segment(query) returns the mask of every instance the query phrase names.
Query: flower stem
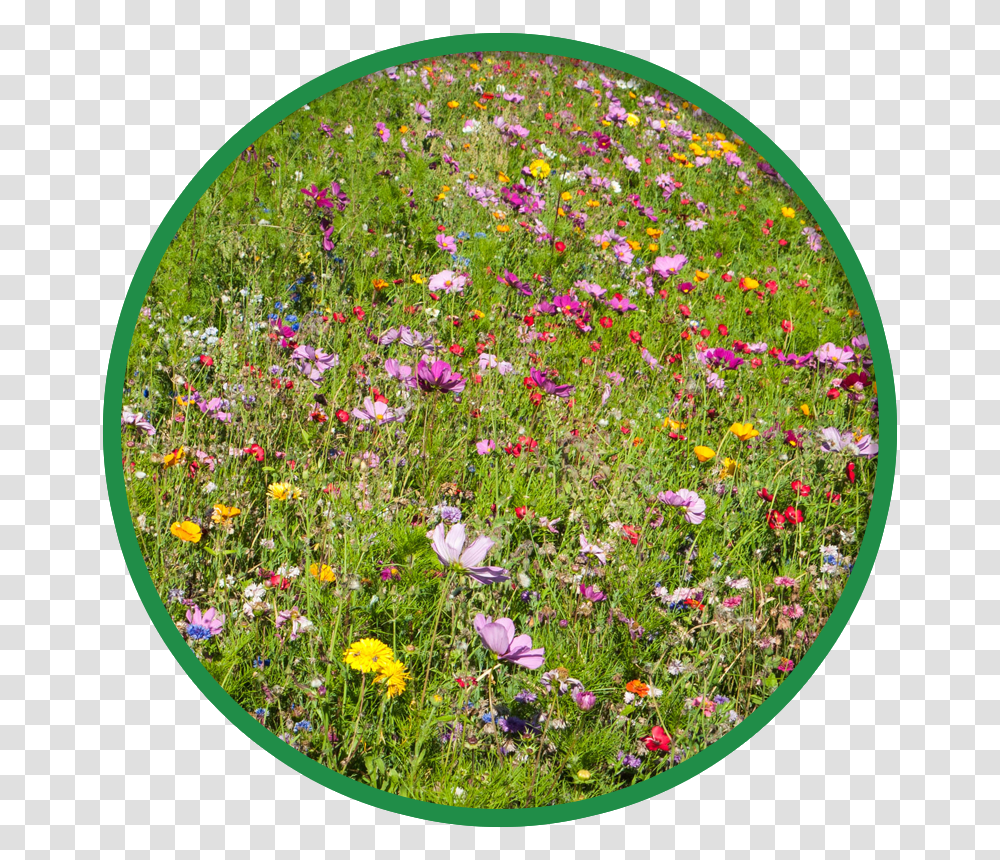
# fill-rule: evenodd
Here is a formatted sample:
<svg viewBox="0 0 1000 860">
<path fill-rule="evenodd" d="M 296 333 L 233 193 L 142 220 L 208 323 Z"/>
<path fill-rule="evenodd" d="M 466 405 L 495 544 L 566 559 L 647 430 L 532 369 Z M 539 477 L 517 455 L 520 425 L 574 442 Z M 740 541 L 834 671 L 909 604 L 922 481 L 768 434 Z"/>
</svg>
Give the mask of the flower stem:
<svg viewBox="0 0 1000 860">
<path fill-rule="evenodd" d="M 436 637 L 440 619 L 447 596 L 450 590 L 451 578 L 450 572 L 448 572 L 444 580 L 441 596 L 438 602 L 428 653 L 428 661 L 423 688 L 417 710 L 422 711 L 423 706 L 429 682 L 429 678 L 433 662 L 433 655 L 436 642 Z"/>
<path fill-rule="evenodd" d="M 367 674 L 362 674 L 362 683 L 359 697 L 358 706 L 352 737 L 348 752 L 344 762 L 345 767 L 350 762 L 356 747 L 361 716 L 366 688 L 366 684 Z"/>
</svg>

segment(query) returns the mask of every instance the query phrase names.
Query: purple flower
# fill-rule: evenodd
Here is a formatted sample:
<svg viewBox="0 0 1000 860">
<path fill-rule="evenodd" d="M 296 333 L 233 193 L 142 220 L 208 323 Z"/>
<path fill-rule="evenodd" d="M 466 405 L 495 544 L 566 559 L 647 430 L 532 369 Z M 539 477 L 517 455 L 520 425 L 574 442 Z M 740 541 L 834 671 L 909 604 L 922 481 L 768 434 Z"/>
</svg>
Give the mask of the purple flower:
<svg viewBox="0 0 1000 860">
<path fill-rule="evenodd" d="M 680 508 L 684 518 L 689 524 L 699 524 L 705 520 L 706 503 L 693 491 L 682 488 L 675 492 L 670 491 L 658 493 L 657 499 L 663 504 Z"/>
<path fill-rule="evenodd" d="M 319 387 L 319 383 L 325 371 L 339 365 L 339 357 L 335 354 L 324 353 L 310 346 L 300 345 L 293 350 L 290 359 L 315 387 Z"/>
<path fill-rule="evenodd" d="M 448 393 L 459 393 L 463 391 L 466 385 L 466 380 L 457 372 L 452 371 L 451 365 L 440 359 L 429 366 L 422 358 L 418 363 L 415 376 L 409 380 L 410 387 L 418 387 L 423 391 L 428 392 L 438 390 Z"/>
<path fill-rule="evenodd" d="M 612 250 L 618 262 L 624 265 L 628 265 L 632 263 L 634 259 L 634 255 L 630 247 L 625 241 L 616 245 Z"/>
<path fill-rule="evenodd" d="M 869 348 L 869 343 L 868 336 L 864 334 L 853 338 L 851 342 L 854 350 L 858 351 Z"/>
<path fill-rule="evenodd" d="M 134 413 L 124 410 L 121 420 L 121 426 L 132 425 L 144 431 L 150 436 L 155 435 L 156 431 L 155 427 L 139 413 Z"/>
<path fill-rule="evenodd" d="M 878 445 L 869 434 L 859 437 L 848 431 L 842 432 L 833 427 L 827 427 L 821 431 L 822 440 L 821 445 L 822 450 L 826 452 L 844 452 L 853 455 L 869 458 L 876 456 L 878 452 Z"/>
<path fill-rule="evenodd" d="M 818 348 L 815 353 L 817 363 L 823 365 L 830 365 L 835 369 L 843 370 L 847 368 L 846 362 L 852 361 L 855 357 L 854 351 L 847 347 L 839 347 L 829 341 Z"/>
<path fill-rule="evenodd" d="M 596 705 L 596 694 L 590 691 L 580 689 L 573 692 L 573 699 L 582 711 L 589 711 Z"/>
<path fill-rule="evenodd" d="M 391 377 L 404 382 L 412 376 L 412 368 L 406 365 L 402 365 L 397 359 L 387 359 L 384 366 L 386 371 Z"/>
<path fill-rule="evenodd" d="M 642 762 L 641 758 L 633 754 L 627 754 L 621 751 L 617 754 L 616 759 L 621 763 L 623 767 L 634 770 L 639 768 L 641 766 Z"/>
<path fill-rule="evenodd" d="M 396 414 L 384 403 L 380 401 L 373 401 L 371 397 L 366 397 L 361 408 L 355 408 L 351 413 L 357 418 L 362 421 L 369 422 L 374 422 L 380 426 L 384 424 L 398 421 L 402 421 L 402 416 Z"/>
<path fill-rule="evenodd" d="M 615 293 L 611 300 L 607 302 L 608 306 L 621 313 L 625 313 L 637 309 L 637 306 L 630 301 L 630 300 L 619 293 Z"/>
<path fill-rule="evenodd" d="M 557 385 L 546 377 L 545 373 L 533 367 L 530 372 L 529 377 L 534 384 L 546 393 L 552 395 L 565 399 L 571 396 L 575 390 L 575 386 L 567 384 Z"/>
<path fill-rule="evenodd" d="M 779 362 L 784 365 L 796 368 L 800 368 L 808 366 L 815 360 L 815 354 L 811 352 L 801 356 L 792 353 L 787 355 L 779 351 L 776 357 Z"/>
<path fill-rule="evenodd" d="M 544 648 L 533 649 L 531 637 L 526 634 L 516 635 L 513 621 L 508 618 L 499 618 L 494 622 L 492 617 L 478 613 L 474 620 L 474 628 L 479 635 L 484 646 L 498 656 L 499 660 L 530 669 L 539 669 L 544 662 Z"/>
<path fill-rule="evenodd" d="M 707 226 L 707 222 L 701 219 L 692 219 L 687 221 L 685 226 L 692 232 L 699 231 L 703 229 Z"/>
<path fill-rule="evenodd" d="M 653 271 L 665 279 L 678 274 L 688 261 L 688 260 L 682 253 L 674 256 L 662 256 L 655 259 L 652 267 Z"/>
<path fill-rule="evenodd" d="M 551 302 L 558 310 L 564 313 L 572 313 L 578 311 L 581 306 L 579 301 L 571 294 L 555 296 Z"/>
<path fill-rule="evenodd" d="M 427 535 L 432 543 L 432 548 L 440 561 L 445 567 L 453 566 L 465 571 L 474 579 L 484 584 L 509 580 L 506 569 L 500 567 L 482 566 L 483 561 L 494 545 L 494 541 L 485 536 L 480 536 L 467 547 L 465 547 L 466 538 L 465 527 L 462 523 L 452 526 L 446 536 L 444 524 L 440 523 Z"/>
<path fill-rule="evenodd" d="M 625 169 L 631 172 L 639 172 L 641 168 L 641 162 L 634 156 L 630 155 L 623 158 L 623 165 Z"/>
<path fill-rule="evenodd" d="M 375 130 L 374 134 L 384 142 L 388 142 L 391 136 L 390 132 L 384 123 L 378 122 L 375 126 Z"/>
<path fill-rule="evenodd" d="M 216 608 L 211 608 L 203 613 L 197 605 L 187 611 L 186 616 L 187 623 L 186 633 L 189 639 L 198 640 L 207 639 L 221 634 L 225 617 L 217 614 Z"/>
<path fill-rule="evenodd" d="M 579 538 L 581 547 L 581 552 L 586 555 L 594 555 L 601 564 L 607 563 L 606 549 L 601 544 L 591 544 L 582 533 Z"/>
<path fill-rule="evenodd" d="M 590 283 L 586 281 L 581 280 L 574 283 L 576 287 L 586 292 L 590 295 L 596 298 L 601 298 L 606 292 L 606 290 L 598 285 Z"/>
<path fill-rule="evenodd" d="M 580 594 L 587 600 L 591 602 L 601 602 L 607 599 L 607 595 L 590 585 L 585 585 L 581 583 L 579 587 Z"/>
<path fill-rule="evenodd" d="M 312 627 L 313 623 L 301 614 L 297 606 L 293 606 L 290 610 L 285 610 L 278 613 L 276 617 L 276 627 L 280 628 L 287 623 L 291 622 L 291 634 L 288 641 L 293 641 L 298 638 L 300 633 Z"/>
<path fill-rule="evenodd" d="M 431 114 L 425 105 L 419 102 L 415 102 L 415 111 L 417 115 L 424 123 L 431 123 Z"/>
<path fill-rule="evenodd" d="M 533 294 L 532 289 L 521 281 L 516 275 L 508 270 L 504 272 L 504 276 L 498 277 L 498 283 L 505 283 L 510 286 L 515 288 L 520 294 L 527 297 Z"/>
<path fill-rule="evenodd" d="M 738 369 L 745 361 L 730 350 L 719 347 L 704 351 L 706 352 L 700 354 L 701 360 L 706 364 L 712 367 L 723 367 L 730 370 Z"/>
<path fill-rule="evenodd" d="M 716 373 L 713 372 L 708 374 L 706 381 L 707 387 L 721 392 L 725 389 L 725 381 Z"/>
</svg>

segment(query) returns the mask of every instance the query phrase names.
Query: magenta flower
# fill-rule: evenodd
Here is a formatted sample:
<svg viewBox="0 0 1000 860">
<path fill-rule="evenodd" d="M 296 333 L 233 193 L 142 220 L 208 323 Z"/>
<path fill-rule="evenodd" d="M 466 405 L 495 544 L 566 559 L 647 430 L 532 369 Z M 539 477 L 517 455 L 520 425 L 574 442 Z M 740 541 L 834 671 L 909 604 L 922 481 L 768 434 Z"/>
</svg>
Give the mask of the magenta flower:
<svg viewBox="0 0 1000 860">
<path fill-rule="evenodd" d="M 678 274 L 688 261 L 682 253 L 674 256 L 662 256 L 655 259 L 652 267 L 654 272 L 658 274 L 665 279 L 671 276 Z"/>
<path fill-rule="evenodd" d="M 460 373 L 452 371 L 451 365 L 440 359 L 429 366 L 422 358 L 418 363 L 415 376 L 409 380 L 410 387 L 418 387 L 423 391 L 428 392 L 437 390 L 449 393 L 459 393 L 463 391 L 466 385 L 466 381 Z"/>
<path fill-rule="evenodd" d="M 544 372 L 540 371 L 536 368 L 532 368 L 529 375 L 530 380 L 547 394 L 557 396 L 564 399 L 569 398 L 575 390 L 575 386 L 567 384 L 558 385 L 547 378 Z"/>
<path fill-rule="evenodd" d="M 476 445 L 477 453 L 484 456 L 495 450 L 495 441 L 491 439 L 477 441 Z"/>
<path fill-rule="evenodd" d="M 339 365 L 339 355 L 324 353 L 310 346 L 299 345 L 292 352 L 290 358 L 292 362 L 308 379 L 314 386 L 319 387 L 319 382 L 322 378 L 324 372 Z"/>
<path fill-rule="evenodd" d="M 637 306 L 634 304 L 627 298 L 618 293 L 615 293 L 611 300 L 607 302 L 608 306 L 621 313 L 625 313 L 637 309 Z"/>
<path fill-rule="evenodd" d="M 436 237 L 436 242 L 440 250 L 450 253 L 455 253 L 457 250 L 457 246 L 455 237 L 446 235 L 439 233 Z"/>
<path fill-rule="evenodd" d="M 601 602 L 607 599 L 607 595 L 590 585 L 585 585 L 581 583 L 579 587 L 580 594 L 587 600 L 593 602 Z"/>
<path fill-rule="evenodd" d="M 384 122 L 377 122 L 375 128 L 375 136 L 379 137 L 383 142 L 387 142 L 390 140 L 391 134 Z"/>
<path fill-rule="evenodd" d="M 533 293 L 532 289 L 521 281 L 513 272 L 506 270 L 504 275 L 498 278 L 498 283 L 504 283 L 516 289 L 522 296 L 531 296 Z"/>
<path fill-rule="evenodd" d="M 607 562 L 606 550 L 601 544 L 591 544 L 582 533 L 579 538 L 581 547 L 581 552 L 586 555 L 593 555 L 602 565 Z"/>
<path fill-rule="evenodd" d="M 508 580 L 507 570 L 501 567 L 483 566 L 482 563 L 494 545 L 494 541 L 486 536 L 480 536 L 466 548 L 466 540 L 465 525 L 460 523 L 452 526 L 446 536 L 444 523 L 439 523 L 428 535 L 434 551 L 442 565 L 446 567 L 455 567 L 465 572 L 474 579 L 484 584 L 489 584 Z"/>
<path fill-rule="evenodd" d="M 675 492 L 670 491 L 658 493 L 657 500 L 669 506 L 678 507 L 681 511 L 686 521 L 691 524 L 699 524 L 705 520 L 706 503 L 693 491 L 682 488 Z"/>
<path fill-rule="evenodd" d="M 186 613 L 187 626 L 186 633 L 189 639 L 196 640 L 207 639 L 221 634 L 225 617 L 217 614 L 216 608 L 211 608 L 203 613 L 197 605 L 190 609 Z"/>
<path fill-rule="evenodd" d="M 625 169 L 631 172 L 639 172 L 641 167 L 641 162 L 634 156 L 630 155 L 623 158 L 623 165 Z"/>
<path fill-rule="evenodd" d="M 415 103 L 415 111 L 417 115 L 424 123 L 431 123 L 431 114 L 425 105 L 419 102 Z"/>
<path fill-rule="evenodd" d="M 499 660 L 530 669 L 538 669 L 544 664 L 544 648 L 532 649 L 532 640 L 528 634 L 516 635 L 513 621 L 508 618 L 499 618 L 494 622 L 491 617 L 478 613 L 474 620 L 474 628 L 479 635 L 484 646 L 498 656 Z"/>
<path fill-rule="evenodd" d="M 589 711 L 596 705 L 596 694 L 590 691 L 579 689 L 573 692 L 572 697 L 580 709 L 584 711 Z"/>
</svg>

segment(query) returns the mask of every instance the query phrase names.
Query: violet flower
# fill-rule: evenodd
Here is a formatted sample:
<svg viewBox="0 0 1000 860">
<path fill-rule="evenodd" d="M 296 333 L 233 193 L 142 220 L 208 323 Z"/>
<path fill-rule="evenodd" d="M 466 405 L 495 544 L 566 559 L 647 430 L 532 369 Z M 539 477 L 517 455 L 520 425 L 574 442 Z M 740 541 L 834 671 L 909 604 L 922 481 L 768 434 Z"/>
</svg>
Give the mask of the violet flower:
<svg viewBox="0 0 1000 860">
<path fill-rule="evenodd" d="M 685 520 L 691 524 L 699 524 L 705 520 L 706 503 L 696 492 L 683 488 L 675 491 L 660 492 L 657 497 L 658 501 L 669 506 L 678 507 L 681 511 Z"/>
<path fill-rule="evenodd" d="M 795 368 L 800 368 L 808 366 L 815 361 L 815 354 L 811 352 L 801 356 L 794 354 L 794 353 L 786 355 L 783 352 L 779 351 L 776 357 L 781 364 Z"/>
<path fill-rule="evenodd" d="M 450 253 L 455 253 L 457 250 L 457 244 L 454 236 L 449 236 L 439 233 L 436 237 L 436 242 L 440 250 Z"/>
<path fill-rule="evenodd" d="M 530 669 L 539 669 L 544 662 L 544 648 L 533 649 L 531 637 L 527 634 L 516 635 L 513 621 L 508 618 L 499 618 L 494 622 L 492 617 L 478 613 L 474 620 L 474 628 L 479 635 L 484 646 L 497 655 L 499 660 Z"/>
<path fill-rule="evenodd" d="M 196 640 L 207 639 L 221 634 L 225 617 L 217 614 L 216 608 L 211 608 L 203 613 L 197 605 L 187 611 L 186 616 L 187 623 L 186 633 L 189 639 Z"/>
<path fill-rule="evenodd" d="M 634 304 L 627 298 L 618 293 L 615 293 L 611 300 L 607 302 L 608 306 L 621 313 L 625 313 L 637 309 L 637 306 Z"/>
<path fill-rule="evenodd" d="M 509 580 L 506 569 L 492 566 L 482 566 L 483 561 L 494 545 L 494 541 L 486 536 L 480 536 L 466 548 L 465 524 L 457 524 L 451 527 L 446 536 L 444 524 L 440 522 L 428 535 L 434 551 L 442 565 L 446 567 L 455 567 L 465 572 L 474 579 L 484 584 Z"/>
<path fill-rule="evenodd" d="M 579 689 L 572 694 L 573 699 L 582 711 L 589 711 L 596 705 L 596 694 L 590 691 Z"/>
<path fill-rule="evenodd" d="M 835 369 L 842 370 L 847 369 L 847 362 L 853 361 L 855 357 L 853 350 L 848 347 L 839 347 L 829 341 L 820 346 L 815 353 L 815 357 L 818 364 L 831 366 Z"/>
<path fill-rule="evenodd" d="M 556 396 L 565 399 L 570 397 L 575 390 L 575 386 L 567 384 L 558 385 L 547 378 L 544 372 L 540 371 L 533 367 L 530 372 L 529 377 L 536 386 L 541 389 L 547 394 Z"/>
<path fill-rule="evenodd" d="M 463 391 L 466 385 L 466 381 L 460 373 L 453 371 L 450 364 L 442 360 L 435 361 L 432 365 L 428 365 L 426 361 L 421 359 L 417 366 L 415 375 L 409 381 L 410 387 L 418 387 L 423 391 L 428 392 L 437 390 L 448 393 L 459 393 Z"/>
<path fill-rule="evenodd" d="M 516 289 L 522 296 L 530 297 L 533 293 L 532 289 L 521 281 L 514 273 L 507 270 L 504 275 L 498 278 L 498 283 L 504 283 Z"/>
<path fill-rule="evenodd" d="M 407 365 L 402 365 L 397 359 L 387 359 L 385 363 L 384 367 L 389 376 L 400 381 L 407 381 L 412 375 L 412 368 Z"/>
<path fill-rule="evenodd" d="M 319 387 L 319 383 L 325 371 L 339 365 L 339 355 L 324 353 L 310 346 L 298 345 L 290 355 L 291 360 L 315 387 Z"/>
<path fill-rule="evenodd" d="M 666 279 L 673 275 L 678 274 L 688 261 L 682 253 L 674 256 L 663 256 L 655 258 L 652 268 L 655 273 Z"/>
<path fill-rule="evenodd" d="M 842 432 L 833 427 L 827 427 L 821 431 L 822 440 L 821 447 L 824 452 L 845 452 L 849 454 L 864 457 L 870 459 L 878 454 L 878 444 L 872 438 L 870 434 L 858 437 L 849 431 Z"/>
<path fill-rule="evenodd" d="M 374 422 L 380 426 L 388 423 L 402 421 L 402 416 L 395 413 L 384 403 L 380 401 L 375 401 L 370 397 L 366 397 L 361 408 L 355 408 L 351 413 L 357 418 L 362 421 L 369 422 Z"/>
<path fill-rule="evenodd" d="M 607 599 L 607 595 L 590 585 L 585 585 L 581 583 L 579 587 L 580 594 L 587 600 L 591 602 L 601 602 Z"/>
<path fill-rule="evenodd" d="M 124 409 L 121 421 L 121 426 L 132 425 L 144 431 L 150 436 L 155 435 L 156 431 L 155 427 L 139 413 L 133 413 Z"/>
<path fill-rule="evenodd" d="M 730 350 L 719 347 L 718 348 L 710 349 L 699 355 L 702 361 L 708 365 L 714 367 L 722 367 L 726 369 L 732 370 L 736 369 L 744 363 L 743 359 Z"/>
</svg>

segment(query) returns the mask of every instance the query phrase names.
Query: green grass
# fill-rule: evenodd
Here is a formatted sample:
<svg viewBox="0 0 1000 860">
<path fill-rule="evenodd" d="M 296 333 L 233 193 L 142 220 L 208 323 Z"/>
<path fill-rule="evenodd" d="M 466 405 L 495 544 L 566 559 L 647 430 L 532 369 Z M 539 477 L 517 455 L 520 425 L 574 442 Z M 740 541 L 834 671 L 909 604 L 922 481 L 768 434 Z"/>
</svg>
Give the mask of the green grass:
<svg viewBox="0 0 1000 860">
<path fill-rule="evenodd" d="M 136 532 L 155 585 L 183 633 L 188 602 L 226 615 L 221 634 L 189 644 L 226 692 L 276 734 L 330 768 L 387 791 L 432 802 L 490 808 L 531 807 L 597 796 L 651 776 L 705 749 L 773 692 L 824 624 L 835 604 L 869 517 L 874 461 L 820 450 L 824 426 L 866 435 L 878 425 L 873 389 L 827 397 L 844 370 L 783 366 L 772 352 L 807 354 L 827 341 L 844 347 L 864 331 L 846 277 L 823 237 L 814 251 L 801 231 L 816 225 L 792 190 L 757 167 L 758 156 L 710 117 L 664 92 L 669 108 L 642 102 L 657 89 L 639 81 L 614 93 L 640 124 L 604 125 L 610 102 L 573 86 L 621 75 L 583 63 L 556 60 L 557 71 L 534 56 L 446 57 L 342 87 L 285 119 L 224 172 L 185 220 L 158 268 L 133 336 L 124 403 L 153 424 L 155 436 L 123 425 L 123 463 Z M 457 507 L 469 534 L 496 541 L 485 563 L 507 569 L 509 581 L 485 586 L 442 568 L 428 538 L 443 505 Z M 461 397 L 406 388 L 385 371 L 388 357 L 414 367 L 424 351 L 376 338 L 402 324 L 434 337 L 437 353 L 467 380 Z M 471 624 L 479 613 L 508 618 L 546 652 L 539 670 L 496 664 Z M 366 636 L 386 643 L 411 674 L 405 690 L 394 697 L 343 662 L 346 646 Z M 339 357 L 315 388 L 290 359 L 290 344 L 267 321 L 275 313 L 298 320 L 292 341 Z M 723 376 L 726 390 L 713 391 L 698 352 L 738 342 L 769 344 Z M 367 430 L 336 415 L 359 407 L 376 389 L 405 420 Z M 334 182 L 351 198 L 344 211 L 325 209 L 332 250 L 324 250 L 320 213 L 301 189 Z M 541 675 L 558 668 L 596 695 L 596 707 L 583 712 L 570 694 L 547 693 Z M 537 303 L 572 292 L 587 305 L 589 333 L 568 316 L 532 313 Z M 691 489 L 706 501 L 705 521 L 692 526 L 656 494 Z M 575 388 L 569 400 L 546 394 L 535 403 L 524 381 L 533 367 Z M 520 181 L 532 187 L 545 208 L 520 215 L 498 195 Z M 446 268 L 468 274 L 464 294 L 430 294 L 427 280 Z M 637 309 L 622 315 L 575 286 L 583 280 L 629 298 Z M 635 243 L 633 262 L 623 265 L 593 237 L 610 230 Z M 723 139 L 743 162 L 685 166 Z M 177 400 L 193 393 L 222 400 L 230 422 Z M 657 256 L 686 255 L 681 274 L 665 280 L 650 270 Z M 312 624 L 293 640 L 275 618 L 294 607 Z M 492 124 L 498 114 L 530 131 L 512 147 Z M 648 751 L 642 741 L 658 725 L 672 736 L 671 752 Z M 805 522 L 769 529 L 767 512 L 801 509 Z M 197 544 L 177 539 L 170 526 L 188 520 L 204 530 Z M 607 548 L 607 565 L 580 554 L 580 535 Z M 496 727 L 499 717 L 518 717 L 536 728 L 523 735 Z M 498 194 L 486 208 L 466 194 L 466 180 Z M 510 374 L 478 367 L 478 351 L 512 364 Z M 535 292 L 529 299 L 498 280 L 508 269 Z M 744 443 L 728 430 L 734 422 L 751 422 L 761 434 Z M 294 484 L 301 499 L 269 500 L 268 486 Z M 594 187 L 578 173 L 587 166 L 621 190 Z M 214 504 L 240 508 L 229 524 L 212 522 Z M 646 120 L 662 118 L 697 137 L 650 129 Z M 539 157 L 552 169 L 545 180 L 521 175 Z M 458 238 L 457 260 L 436 245 L 438 233 Z M 630 681 L 651 685 L 657 693 L 626 700 Z M 655 180 L 663 173 L 681 185 L 666 200 Z M 536 440 L 516 457 L 503 451 L 521 437 Z M 581 582 L 607 594 L 601 603 L 583 599 Z M 329 566 L 335 582 L 309 576 L 313 564 Z M 254 611 L 243 611 L 252 586 L 264 589 Z M 413 102 L 430 103 L 432 123 L 420 121 Z M 622 766 L 619 752 L 642 757 L 637 770 Z M 692 452 L 697 444 L 717 452 L 704 464 Z M 602 151 L 591 132 L 607 133 L 614 143 Z M 495 451 L 481 457 L 475 443 L 494 439 Z M 625 169 L 623 154 L 640 158 L 639 173 Z M 392 133 L 386 144 L 372 133 L 378 121 Z M 521 104 L 503 101 L 500 87 L 525 97 Z M 691 606 L 666 595 L 691 588 Z M 797 479 L 813 488 L 804 498 L 790 488 Z M 622 377 L 602 404 L 609 373 Z M 833 570 L 821 547 L 846 560 Z M 645 362 L 636 338 L 661 367 Z"/>
</svg>

